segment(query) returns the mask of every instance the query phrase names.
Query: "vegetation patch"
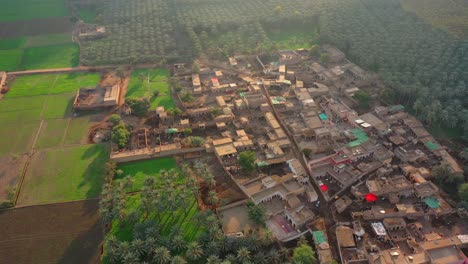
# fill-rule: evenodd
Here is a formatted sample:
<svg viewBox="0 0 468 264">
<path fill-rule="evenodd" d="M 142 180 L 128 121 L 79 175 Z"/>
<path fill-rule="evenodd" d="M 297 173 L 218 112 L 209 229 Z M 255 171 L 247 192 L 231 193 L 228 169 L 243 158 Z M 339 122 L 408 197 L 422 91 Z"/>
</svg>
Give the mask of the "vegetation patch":
<svg viewBox="0 0 468 264">
<path fill-rule="evenodd" d="M 26 38 L 24 37 L 19 37 L 21 38 L 16 38 L 0 39 L 0 50 L 4 50 L 17 49 L 22 48 L 26 42 Z"/>
<path fill-rule="evenodd" d="M 35 147 L 37 149 L 49 148 L 56 147 L 60 146 L 63 140 L 67 127 L 68 119 L 50 119 L 52 120 L 47 120 L 43 122 Z"/>
<path fill-rule="evenodd" d="M 60 68 L 75 67 L 79 65 L 79 50 L 78 45 L 74 44 L 60 44 L 62 45 L 47 46 L 26 48 L 19 68 L 23 70 L 37 69 Z"/>
<path fill-rule="evenodd" d="M 23 50 L 21 49 L 12 49 L 10 50 L 0 50 L 0 69 L 3 71 L 15 71 L 20 63 L 23 52 Z"/>
<path fill-rule="evenodd" d="M 96 22 L 96 18 L 98 14 L 95 7 L 87 6 L 85 7 L 79 7 L 78 10 L 78 16 L 86 23 L 94 23 Z"/>
<path fill-rule="evenodd" d="M 168 84 L 169 73 L 167 69 L 138 69 L 132 72 L 130 81 L 126 97 L 129 98 L 149 98 L 152 110 L 159 106 L 164 106 L 166 109 L 171 108 L 176 106 L 171 96 L 169 82 Z"/>
<path fill-rule="evenodd" d="M 91 125 L 90 117 L 80 117 L 78 118 L 71 118 L 69 122 L 68 127 L 64 141 L 64 145 L 68 145 L 85 144 L 87 141 L 87 137 L 89 128 Z"/>
<path fill-rule="evenodd" d="M 9 154 L 20 154 L 25 153 L 31 150 L 34 138 L 38 130 L 40 121 L 31 121 L 33 122 L 18 123 L 2 124 L 0 131 L 0 157 Z"/>
<path fill-rule="evenodd" d="M 13 1 L 2 1 L 2 6 L 0 10 L 0 22 L 11 21 L 29 20 L 41 18 L 60 17 L 68 16 L 68 11 L 65 4 L 65 0 L 43 0 L 39 1 L 23 0 L 17 0 Z"/>
<path fill-rule="evenodd" d="M 28 97 L 38 95 L 45 95 L 49 94 L 50 88 L 54 85 L 57 75 L 29 75 L 25 76 L 20 76 L 16 78 L 16 79 L 10 87 L 10 91 L 6 94 L 5 93 L 5 98 Z"/>
<path fill-rule="evenodd" d="M 161 181 L 160 176 L 160 172 L 163 170 L 177 169 L 177 166 L 174 159 L 170 158 L 160 158 L 162 159 L 147 160 L 135 162 L 119 164 L 117 169 L 122 170 L 122 174 L 117 176 L 116 179 L 119 180 L 127 176 L 131 177 L 133 181 L 132 191 L 137 191 L 142 189 L 144 180 L 147 177 L 155 177 L 159 181 Z"/>
<path fill-rule="evenodd" d="M 33 36 L 27 38 L 26 46 L 29 47 L 34 47 L 45 46 L 63 44 L 69 43 L 73 43 L 72 39 L 72 35 L 69 33 L 65 33 L 61 34 L 52 34 Z"/>
<path fill-rule="evenodd" d="M 84 145 L 80 146 L 46 150 L 37 152 L 33 157 L 20 192 L 18 204 L 23 205 L 28 205 L 72 201 L 97 197 L 100 194 L 103 182 L 103 168 L 105 163 L 108 158 L 108 147 L 105 145 Z"/>
<path fill-rule="evenodd" d="M 303 48 L 307 49 L 318 43 L 317 42 L 317 34 L 313 27 L 308 28 L 295 28 L 288 30 L 284 29 L 278 30 L 271 30 L 267 31 L 267 35 L 269 39 L 273 42 L 276 48 L 282 50 L 294 50 Z"/>
<path fill-rule="evenodd" d="M 75 93 L 66 93 L 68 94 L 49 95 L 43 112 L 42 114 L 42 118 L 45 119 L 66 118 L 71 116 L 72 110 L 72 106 L 75 95 Z"/>
</svg>

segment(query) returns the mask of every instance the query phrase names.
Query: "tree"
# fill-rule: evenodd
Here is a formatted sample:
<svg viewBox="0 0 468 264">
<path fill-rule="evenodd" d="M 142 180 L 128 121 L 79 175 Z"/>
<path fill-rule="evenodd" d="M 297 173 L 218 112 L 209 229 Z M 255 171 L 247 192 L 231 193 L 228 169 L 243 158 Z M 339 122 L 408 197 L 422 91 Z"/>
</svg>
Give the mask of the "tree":
<svg viewBox="0 0 468 264">
<path fill-rule="evenodd" d="M 296 247 L 293 251 L 293 258 L 296 263 L 306 263 L 313 264 L 317 263 L 317 260 L 315 256 L 315 252 L 313 250 L 309 245 L 305 244 L 301 244 L 300 246 Z"/>
<path fill-rule="evenodd" d="M 188 262 L 181 256 L 174 256 L 171 261 L 171 264 L 185 264 Z"/>
<path fill-rule="evenodd" d="M 468 148 L 464 148 L 460 153 L 459 155 L 461 159 L 462 159 L 466 162 L 468 162 Z"/>
<path fill-rule="evenodd" d="M 187 246 L 186 256 L 189 260 L 193 260 L 194 261 L 200 259 L 203 255 L 203 250 L 201 246 L 195 241 L 190 243 Z"/>
<path fill-rule="evenodd" d="M 248 218 L 257 224 L 263 226 L 265 225 L 266 216 L 265 215 L 265 208 L 262 207 L 254 204 L 251 200 L 247 203 L 248 211 Z"/>
<path fill-rule="evenodd" d="M 169 108 L 167 111 L 167 113 L 173 116 L 177 116 L 181 114 L 182 112 L 179 108 L 175 107 L 176 108 Z"/>
<path fill-rule="evenodd" d="M 302 152 L 303 152 L 303 154 L 307 157 L 311 157 L 309 156 L 313 153 L 312 149 L 306 148 L 304 148 Z"/>
<path fill-rule="evenodd" d="M 462 206 L 468 209 L 468 183 L 463 183 L 463 184 L 459 186 L 458 193 L 461 200 L 461 202 Z"/>
<path fill-rule="evenodd" d="M 318 45 L 314 45 L 310 48 L 309 52 L 310 56 L 314 57 L 318 57 L 320 54 L 320 47 Z"/>
<path fill-rule="evenodd" d="M 112 132 L 112 141 L 116 144 L 117 144 L 120 149 L 124 148 L 127 144 L 130 138 L 130 133 L 126 127 L 121 121 L 119 124 L 113 127 Z"/>
<path fill-rule="evenodd" d="M 114 126 L 118 124 L 122 121 L 122 117 L 121 119 L 120 115 L 116 114 L 112 114 L 109 118 L 109 123 L 110 121 L 113 125 Z"/>
<path fill-rule="evenodd" d="M 145 117 L 150 107 L 150 103 L 148 99 L 146 98 L 140 99 L 132 98 L 130 98 L 125 100 L 127 104 L 131 109 L 133 114 L 139 117 Z"/>
<path fill-rule="evenodd" d="M 182 101 L 188 103 L 188 102 L 192 102 L 194 99 L 194 98 L 191 92 L 190 91 L 186 91 L 182 93 L 181 92 L 180 98 Z"/>
<path fill-rule="evenodd" d="M 320 61 L 325 64 L 328 63 L 330 58 L 329 59 L 329 54 L 327 53 L 322 53 L 320 56 Z"/>
<path fill-rule="evenodd" d="M 153 261 L 154 261 L 159 264 L 164 264 L 169 263 L 169 262 L 171 259 L 170 251 L 165 247 L 163 246 L 159 246 L 161 247 L 156 248 L 153 253 Z"/>
<path fill-rule="evenodd" d="M 185 136 L 187 136 L 191 134 L 192 133 L 192 129 L 190 128 L 185 128 L 183 132 Z"/>
<path fill-rule="evenodd" d="M 367 93 L 365 91 L 359 90 L 354 94 L 353 98 L 356 99 L 359 105 L 359 108 L 363 110 L 367 110 L 370 108 L 371 96 Z"/>
<path fill-rule="evenodd" d="M 250 260 L 251 256 L 249 255 L 251 254 L 249 250 L 245 247 L 241 247 L 237 252 L 237 259 L 242 262 L 246 262 Z"/>
<path fill-rule="evenodd" d="M 208 200 L 209 204 L 214 205 L 216 205 L 218 203 L 219 199 L 217 195 L 216 191 L 212 190 L 210 192 L 209 190 L 208 196 Z"/>
<path fill-rule="evenodd" d="M 190 136 L 190 144 L 194 147 L 199 147 L 203 145 L 204 143 L 204 139 L 201 137 L 196 136 L 192 136 L 191 138 Z"/>
<path fill-rule="evenodd" d="M 255 169 L 255 160 L 257 159 L 256 154 L 255 152 L 251 151 L 244 151 L 239 154 L 239 163 L 241 167 L 247 171 L 251 172 L 252 171 Z"/>
</svg>

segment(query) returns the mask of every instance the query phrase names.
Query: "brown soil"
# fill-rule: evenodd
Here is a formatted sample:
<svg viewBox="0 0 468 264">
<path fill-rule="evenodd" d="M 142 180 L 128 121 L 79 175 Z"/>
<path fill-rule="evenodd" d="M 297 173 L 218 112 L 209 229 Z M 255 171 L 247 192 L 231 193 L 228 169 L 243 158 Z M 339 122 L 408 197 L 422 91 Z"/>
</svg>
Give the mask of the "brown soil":
<svg viewBox="0 0 468 264">
<path fill-rule="evenodd" d="M 73 25 L 68 17 L 60 17 L 58 18 L 52 18 L 36 19 L 24 21 L 6 22 L 0 22 L 0 38 L 9 38 L 25 36 L 30 36 L 44 34 L 57 34 L 71 32 Z"/>
<path fill-rule="evenodd" d="M 8 186 L 12 186 L 12 187 L 16 186 L 21 174 L 23 168 L 27 159 L 27 155 L 20 155 L 22 156 L 14 157 L 8 156 L 0 158 L 0 201 L 7 199 L 8 195 Z"/>
<path fill-rule="evenodd" d="M 98 200 L 84 201 L 18 208 L 4 211 L 0 211 L 0 253 L 0 264 L 15 263 L 15 264 L 32 263 L 99 263 L 100 247 L 103 240 L 103 232 L 98 211 Z"/>
</svg>

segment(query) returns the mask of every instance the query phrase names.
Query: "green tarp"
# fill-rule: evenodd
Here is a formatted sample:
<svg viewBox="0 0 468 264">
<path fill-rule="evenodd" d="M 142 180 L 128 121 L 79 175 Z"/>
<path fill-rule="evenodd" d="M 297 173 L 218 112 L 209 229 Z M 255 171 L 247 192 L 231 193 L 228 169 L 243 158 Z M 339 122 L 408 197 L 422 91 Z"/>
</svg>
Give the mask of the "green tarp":
<svg viewBox="0 0 468 264">
<path fill-rule="evenodd" d="M 436 198 L 432 197 L 428 197 L 423 200 L 429 208 L 435 209 L 440 207 L 440 203 Z"/>
<path fill-rule="evenodd" d="M 258 163 L 257 161 L 257 166 L 260 167 L 264 167 L 270 165 L 265 161 L 259 161 Z"/>
<path fill-rule="evenodd" d="M 359 128 L 354 128 L 356 129 L 352 129 L 351 132 L 357 139 L 357 140 L 352 141 L 347 144 L 348 147 L 354 147 L 358 146 L 363 143 L 369 140 L 369 139 L 367 135 L 363 130 Z"/>
<path fill-rule="evenodd" d="M 176 128 L 169 128 L 165 130 L 165 133 L 168 134 L 173 134 L 178 132 L 178 129 Z"/>
<path fill-rule="evenodd" d="M 322 114 L 319 114 L 319 118 L 324 121 L 327 120 L 328 120 L 328 116 L 324 113 L 320 113 Z"/>
<path fill-rule="evenodd" d="M 438 148 L 438 145 L 430 141 L 426 143 L 426 145 L 430 150 L 434 150 Z"/>
<path fill-rule="evenodd" d="M 313 231 L 313 238 L 316 243 L 320 245 L 320 244 L 328 242 L 327 241 L 326 239 L 323 231 Z"/>
</svg>

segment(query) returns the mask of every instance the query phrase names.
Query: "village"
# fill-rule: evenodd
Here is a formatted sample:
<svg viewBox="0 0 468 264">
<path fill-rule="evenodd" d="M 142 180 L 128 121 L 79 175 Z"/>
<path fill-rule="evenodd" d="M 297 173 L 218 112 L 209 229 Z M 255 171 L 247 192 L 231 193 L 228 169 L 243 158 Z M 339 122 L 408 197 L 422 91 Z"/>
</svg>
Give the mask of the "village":
<svg viewBox="0 0 468 264">
<path fill-rule="evenodd" d="M 196 67 L 185 64 L 175 64 L 171 72 L 179 90 L 172 91 L 181 113 L 174 114 L 160 105 L 146 123 L 133 126 L 129 142 L 123 149 L 113 145 L 110 160 L 122 162 L 178 156 L 186 160 L 208 160 L 218 162 L 219 172 L 227 176 L 223 185 L 231 189 L 226 195 L 238 192 L 235 199 L 215 209 L 227 236 L 242 237 L 259 228 L 248 216 L 248 204 L 253 203 L 264 208 L 266 218 L 264 228 L 269 230 L 279 242 L 287 243 L 305 235 L 312 238 L 320 263 L 331 263 L 334 258 L 346 263 L 461 263 L 466 259 L 460 248 L 466 247 L 468 240 L 466 221 L 467 213 L 450 205 L 448 196 L 433 181 L 432 168 L 444 163 L 452 174 L 463 174 L 462 170 L 447 148 L 439 144 L 422 125 L 400 105 L 374 105 L 371 109 L 355 111 L 358 105 L 355 94 L 363 90 L 370 93 L 381 85 L 378 77 L 349 62 L 341 51 L 329 46 L 324 46 L 330 57 L 326 67 L 304 50 L 284 51 L 269 57 L 247 56 L 230 57 L 228 61 L 198 61 Z M 98 90 L 80 89 L 74 103 L 75 110 L 118 104 L 120 86 L 114 85 Z M 252 170 L 248 171 L 238 162 L 243 152 L 252 155 Z"/>
<path fill-rule="evenodd" d="M 213 206 L 226 237 L 247 237 L 252 231 L 267 230 L 280 242 L 286 245 L 303 236 L 311 239 L 320 263 L 331 263 L 336 259 L 341 259 L 341 263 L 462 263 L 466 258 L 460 248 L 468 246 L 467 212 L 450 205 L 450 197 L 433 182 L 432 168 L 444 165 L 451 174 L 463 174 L 463 170 L 445 147 L 438 143 L 417 119 L 407 112 L 402 105 L 384 105 L 377 100 L 367 109 L 362 109 L 355 95 L 363 92 L 371 95 L 382 86 L 377 76 L 366 71 L 347 60 L 342 52 L 331 46 L 323 46 L 330 58 L 326 64 L 310 55 L 307 50 L 282 51 L 270 56 L 243 56 L 231 57 L 226 61 L 197 61 L 192 65 L 182 63 L 173 65 L 171 71 L 171 94 L 178 107 L 169 109 L 160 106 L 137 119 L 125 99 L 127 82 L 115 76 L 105 76 L 97 87 L 79 87 L 72 106 L 78 116 L 81 112 L 114 108 L 130 130 L 129 140 L 121 145 L 111 143 L 110 160 L 120 163 L 168 157 L 175 157 L 195 164 L 200 162 L 215 169 L 217 182 L 222 188 L 216 190 L 221 201 Z M 110 139 L 112 129 L 108 119 L 91 128 L 89 139 L 96 143 Z M 263 208 L 265 216 L 264 223 L 258 224 L 248 215 L 251 204 Z M 7 79 L 6 74 L 0 73 L 2 87 Z M 247 164 L 240 162 L 242 155 L 250 157 Z"/>
</svg>

